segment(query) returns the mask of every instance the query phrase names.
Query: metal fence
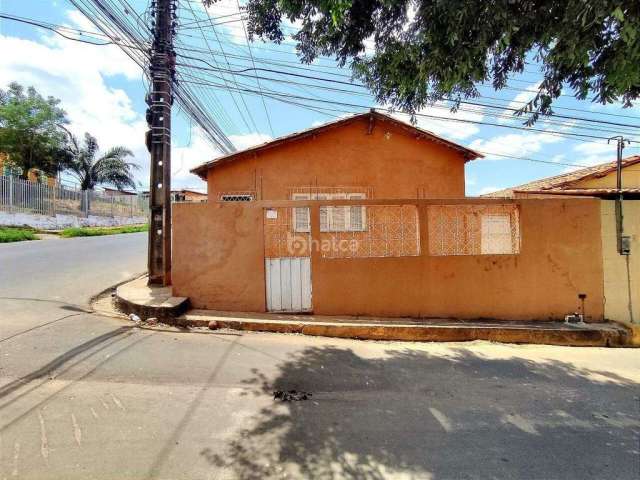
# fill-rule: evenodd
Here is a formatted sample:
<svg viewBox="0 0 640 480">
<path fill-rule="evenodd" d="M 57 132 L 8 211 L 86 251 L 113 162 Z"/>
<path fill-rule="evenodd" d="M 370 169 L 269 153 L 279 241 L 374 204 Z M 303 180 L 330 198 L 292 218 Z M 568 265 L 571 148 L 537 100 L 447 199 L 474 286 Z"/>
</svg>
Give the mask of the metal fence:
<svg viewBox="0 0 640 480">
<path fill-rule="evenodd" d="M 9 176 L 0 176 L 0 210 L 12 213 L 26 213 L 48 215 L 65 214 L 85 217 L 90 215 L 108 217 L 139 217 L 148 216 L 148 199 L 140 195 L 110 194 L 101 191 L 89 190 L 83 190 L 59 184 L 49 185 L 33 182 Z"/>
</svg>

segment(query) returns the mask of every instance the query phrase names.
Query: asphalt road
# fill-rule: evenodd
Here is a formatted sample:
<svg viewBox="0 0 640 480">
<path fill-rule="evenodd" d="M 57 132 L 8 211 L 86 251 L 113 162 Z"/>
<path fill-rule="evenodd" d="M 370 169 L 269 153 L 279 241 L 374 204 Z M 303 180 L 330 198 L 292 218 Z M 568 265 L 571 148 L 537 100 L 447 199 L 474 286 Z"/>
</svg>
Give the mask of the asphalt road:
<svg viewBox="0 0 640 480">
<path fill-rule="evenodd" d="M 124 321 L 86 313 L 88 297 L 144 269 L 146 241 L 143 233 L 118 236 L 45 241 L 0 245 L 0 479 L 210 479 L 310 478 L 315 479 L 640 479 L 640 357 L 639 350 L 501 345 L 486 343 L 421 344 L 353 341 L 272 334 L 136 329 Z M 293 389 L 313 393 L 307 401 L 285 402 L 274 400 L 273 391 Z"/>
</svg>

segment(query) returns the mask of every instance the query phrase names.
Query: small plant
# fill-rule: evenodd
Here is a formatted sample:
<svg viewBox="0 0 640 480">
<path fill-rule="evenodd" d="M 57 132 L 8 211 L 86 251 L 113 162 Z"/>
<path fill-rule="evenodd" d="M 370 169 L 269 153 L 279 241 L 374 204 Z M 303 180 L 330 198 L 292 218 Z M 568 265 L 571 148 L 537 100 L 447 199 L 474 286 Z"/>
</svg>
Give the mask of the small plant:
<svg viewBox="0 0 640 480">
<path fill-rule="evenodd" d="M 0 243 L 5 243 L 22 241 L 31 240 L 37 240 L 34 230 L 30 228 L 16 227 L 0 227 Z"/>
<path fill-rule="evenodd" d="M 148 231 L 148 224 L 143 225 L 132 225 L 116 227 L 74 227 L 65 229 L 59 234 L 63 237 L 68 238 L 75 237 L 98 236 L 118 234 L 129 233 L 134 233 Z"/>
</svg>

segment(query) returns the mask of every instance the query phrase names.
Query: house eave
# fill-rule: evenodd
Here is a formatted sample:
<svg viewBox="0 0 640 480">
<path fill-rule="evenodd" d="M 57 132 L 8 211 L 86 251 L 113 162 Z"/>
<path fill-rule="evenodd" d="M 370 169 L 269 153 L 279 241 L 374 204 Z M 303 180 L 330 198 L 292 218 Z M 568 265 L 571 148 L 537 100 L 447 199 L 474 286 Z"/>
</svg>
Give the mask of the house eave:
<svg viewBox="0 0 640 480">
<path fill-rule="evenodd" d="M 416 138 L 432 141 L 461 152 L 464 158 L 465 162 L 485 157 L 480 153 L 451 141 L 440 137 L 426 130 L 405 123 L 388 115 L 384 115 L 375 111 L 358 114 L 326 124 L 286 135 L 265 143 L 234 152 L 207 162 L 195 167 L 189 171 L 206 180 L 207 171 L 230 162 L 240 160 L 254 154 L 294 141 L 298 141 L 358 120 L 364 118 L 390 122 L 401 128 L 406 129 L 414 133 Z"/>
</svg>

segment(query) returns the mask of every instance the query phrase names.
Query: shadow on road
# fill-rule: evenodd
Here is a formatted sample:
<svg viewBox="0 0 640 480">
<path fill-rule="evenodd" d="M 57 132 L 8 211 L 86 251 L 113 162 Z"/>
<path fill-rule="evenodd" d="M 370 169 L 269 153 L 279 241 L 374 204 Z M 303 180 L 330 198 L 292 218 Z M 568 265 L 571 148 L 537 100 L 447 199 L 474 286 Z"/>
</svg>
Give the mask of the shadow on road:
<svg viewBox="0 0 640 480">
<path fill-rule="evenodd" d="M 0 388 L 0 398 L 5 397 L 24 386 L 27 388 L 0 406 L 0 412 L 15 402 L 33 392 L 55 376 L 61 376 L 67 373 L 75 366 L 85 362 L 100 352 L 132 336 L 134 327 L 121 327 L 79 345 L 61 355 L 41 368 Z M 100 367 L 124 353 L 151 336 L 146 335 L 133 340 L 112 353 L 100 359 L 81 374 L 65 378 L 65 385 L 34 404 L 17 416 L 0 426 L 0 434 L 55 397 L 75 384 L 85 379 L 94 373 Z M 88 350 L 85 356 L 80 355 Z M 3 414 L 2 419 L 7 420 Z M 93 347 L 100 347 L 92 350 Z M 72 359 L 76 360 L 70 363 Z"/>
<path fill-rule="evenodd" d="M 277 377 L 272 381 L 258 370 L 245 382 L 255 388 L 243 398 L 250 403 L 253 395 L 273 395 L 273 391 L 294 389 L 313 393 L 311 400 L 283 403 L 276 401 L 251 419 L 250 427 L 238 432 L 226 446 L 204 445 L 199 454 L 216 470 L 223 468 L 235 478 L 249 480 L 271 478 L 355 479 L 416 478 L 634 478 L 638 471 L 637 433 L 633 431 L 638 425 L 637 384 L 609 372 L 579 369 L 570 363 L 550 360 L 535 362 L 520 358 L 487 358 L 460 347 L 447 357 L 412 351 L 388 351 L 384 358 L 362 358 L 347 348 L 308 348 L 281 365 Z"/>
<path fill-rule="evenodd" d="M 35 380 L 42 379 L 52 374 L 73 359 L 86 351 L 91 349 L 115 337 L 117 337 L 129 332 L 133 327 L 126 326 L 118 328 L 83 343 L 63 353 L 45 365 L 34 371 L 5 385 L 0 388 L 0 399 L 4 398 L 18 389 Z M 93 351 L 89 356 L 93 356 L 111 344 L 109 343 Z M 23 394 L 0 406 L 0 410 L 16 400 L 28 392 L 24 392 Z M 86 356 L 79 361 L 86 360 Z M 68 365 L 69 368 L 74 365 Z M 64 372 L 57 372 L 58 374 Z"/>
</svg>

